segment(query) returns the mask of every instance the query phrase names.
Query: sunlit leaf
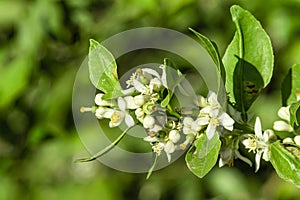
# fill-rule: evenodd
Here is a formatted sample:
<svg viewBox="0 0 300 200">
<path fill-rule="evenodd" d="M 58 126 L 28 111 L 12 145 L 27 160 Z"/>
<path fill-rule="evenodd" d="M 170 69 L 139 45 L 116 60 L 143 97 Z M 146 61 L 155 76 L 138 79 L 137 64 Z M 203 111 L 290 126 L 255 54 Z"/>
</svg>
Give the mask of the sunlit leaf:
<svg viewBox="0 0 300 200">
<path fill-rule="evenodd" d="M 205 134 L 203 134 L 194 142 L 194 146 L 191 147 L 187 153 L 185 158 L 187 165 L 191 172 L 192 172 L 197 176 L 201 178 L 203 178 L 213 167 L 216 164 L 218 156 L 219 151 L 221 146 L 221 142 L 219 138 L 219 135 L 217 133 L 209 140 Z"/>
<path fill-rule="evenodd" d="M 117 66 L 114 58 L 112 54 L 103 46 L 96 41 L 92 39 L 90 40 L 89 59 L 89 69 L 90 79 L 93 85 L 98 89 L 105 93 L 106 94 L 102 97 L 105 99 L 110 98 L 115 98 L 122 95 L 121 91 L 121 87 L 119 83 L 117 71 Z"/>
<path fill-rule="evenodd" d="M 233 77 L 236 64 L 238 61 L 237 56 L 247 62 L 254 66 L 260 74 L 263 80 L 264 88 L 270 81 L 272 76 L 274 59 L 272 47 L 271 42 L 269 37 L 265 31 L 262 27 L 259 21 L 256 20 L 251 13 L 247 11 L 236 5 L 235 5 L 230 8 L 232 19 L 236 26 L 236 32 L 233 39 L 227 48 L 225 54 L 223 58 L 223 62 L 225 67 L 226 73 L 226 89 L 229 94 L 231 102 L 235 102 L 233 90 L 234 90 Z"/>
<path fill-rule="evenodd" d="M 278 175 L 285 180 L 290 182 L 297 186 L 298 187 L 300 187 L 300 153 L 299 155 L 300 150 L 298 147 L 294 146 L 287 147 L 282 145 L 279 141 L 278 141 L 270 145 L 271 152 L 270 153 L 270 160 Z"/>
</svg>

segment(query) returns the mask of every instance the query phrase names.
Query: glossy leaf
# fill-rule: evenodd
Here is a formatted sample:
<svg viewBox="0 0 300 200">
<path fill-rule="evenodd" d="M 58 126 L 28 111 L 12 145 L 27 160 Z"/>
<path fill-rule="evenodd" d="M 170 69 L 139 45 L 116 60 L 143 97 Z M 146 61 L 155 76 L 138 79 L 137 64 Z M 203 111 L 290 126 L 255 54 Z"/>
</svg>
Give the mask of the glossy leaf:
<svg viewBox="0 0 300 200">
<path fill-rule="evenodd" d="M 117 71 L 117 66 L 114 58 L 112 54 L 103 46 L 96 41 L 92 39 L 90 40 L 89 59 L 89 69 L 90 79 L 93 85 L 98 89 L 105 93 L 103 97 L 104 99 L 115 98 L 122 95 L 121 91 L 121 87 L 119 83 Z"/>
<path fill-rule="evenodd" d="M 247 119 L 246 116 L 246 112 L 259 95 L 264 85 L 263 80 L 260 74 L 256 68 L 254 66 L 247 62 L 239 58 L 238 57 L 239 61 L 236 65 L 233 76 L 234 91 L 234 97 L 236 101 L 235 107 L 238 111 L 242 112 L 242 117 L 244 117 L 244 121 L 248 120 Z"/>
<path fill-rule="evenodd" d="M 283 106 L 286 106 L 291 104 L 297 101 L 297 94 L 300 95 L 300 64 L 294 64 L 290 69 L 288 73 L 284 79 L 282 85 L 281 84 L 282 102 Z"/>
<path fill-rule="evenodd" d="M 194 146 L 191 147 L 187 153 L 185 158 L 187 165 L 191 172 L 192 172 L 197 176 L 202 179 L 213 167 L 216 163 L 218 158 L 218 154 L 221 146 L 221 142 L 219 138 L 219 135 L 217 133 L 209 140 L 205 134 L 203 134 L 194 142 Z"/>
<path fill-rule="evenodd" d="M 232 19 L 236 26 L 236 31 L 233 39 L 227 48 L 225 54 L 223 58 L 223 62 L 226 72 L 226 82 L 225 86 L 227 91 L 229 94 L 231 102 L 235 102 L 233 90 L 234 90 L 233 78 L 235 67 L 238 61 L 237 56 L 245 61 L 252 64 L 257 70 L 260 74 L 263 80 L 264 88 L 270 81 L 272 76 L 274 59 L 272 47 L 271 42 L 269 37 L 259 22 L 255 18 L 251 13 L 236 5 L 235 5 L 230 8 Z"/>
<path fill-rule="evenodd" d="M 285 180 L 291 182 L 298 187 L 300 187 L 300 156 L 299 154 L 300 150 L 298 147 L 294 146 L 284 146 L 278 141 L 270 145 L 270 160 L 278 175 Z"/>
</svg>

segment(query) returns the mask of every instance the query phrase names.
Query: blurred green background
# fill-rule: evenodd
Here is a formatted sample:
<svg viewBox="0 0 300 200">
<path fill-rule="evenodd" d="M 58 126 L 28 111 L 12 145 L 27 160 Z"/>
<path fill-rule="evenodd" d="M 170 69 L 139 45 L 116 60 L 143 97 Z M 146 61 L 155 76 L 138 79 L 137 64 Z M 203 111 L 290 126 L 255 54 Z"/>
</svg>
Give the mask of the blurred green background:
<svg viewBox="0 0 300 200">
<path fill-rule="evenodd" d="M 254 174 L 254 169 L 237 160 L 235 168 L 216 168 L 203 179 L 198 179 L 188 171 L 183 158 L 162 170 L 155 172 L 149 180 L 145 181 L 146 174 L 128 174 L 111 169 L 98 162 L 84 163 L 73 163 L 73 159 L 89 155 L 81 142 L 74 127 L 71 108 L 72 89 L 76 73 L 88 52 L 88 38 L 94 38 L 100 41 L 127 29 L 148 26 L 154 26 L 170 28 L 192 36 L 188 30 L 188 26 L 206 35 L 217 43 L 222 54 L 232 38 L 234 31 L 234 25 L 231 21 L 229 10 L 231 5 L 238 4 L 253 13 L 270 35 L 274 47 L 275 57 L 275 69 L 272 83 L 265 89 L 264 94 L 252 107 L 252 111 L 262 117 L 264 128 L 271 128 L 281 101 L 278 90 L 284 75 L 292 64 L 300 61 L 300 0 L 271 0 L 267 1 L 255 0 L 242 0 L 238 1 L 228 0 L 179 0 L 175 1 L 165 0 L 97 0 L 0 0 L 0 180 L 0 200 L 17 199 L 66 199 L 101 199 L 105 200 L 132 199 L 154 200 L 160 199 L 295 199 L 300 196 L 300 191 L 292 185 L 279 179 L 270 164 L 263 162 L 260 172 Z"/>
</svg>

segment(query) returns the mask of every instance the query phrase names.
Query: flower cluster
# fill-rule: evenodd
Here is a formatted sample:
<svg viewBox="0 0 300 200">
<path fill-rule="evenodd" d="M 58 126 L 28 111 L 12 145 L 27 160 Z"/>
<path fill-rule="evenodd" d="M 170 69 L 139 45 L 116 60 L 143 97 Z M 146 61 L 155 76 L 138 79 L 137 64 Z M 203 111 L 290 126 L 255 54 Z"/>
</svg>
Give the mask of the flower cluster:
<svg viewBox="0 0 300 200">
<path fill-rule="evenodd" d="M 109 100 L 103 99 L 103 93 L 100 93 L 95 96 L 95 102 L 96 106 L 89 108 L 83 107 L 80 111 L 92 111 L 98 119 L 109 119 L 109 126 L 114 127 L 119 126 L 123 121 L 129 128 L 140 123 L 145 129 L 148 134 L 144 137 L 144 141 L 149 142 L 153 151 L 159 156 L 164 151 L 169 162 L 171 161 L 171 154 L 178 150 L 185 150 L 187 146 L 191 144 L 200 134 L 206 134 L 209 140 L 216 134 L 220 134 L 224 128 L 232 132 L 234 121 L 222 108 L 217 99 L 217 94 L 211 91 L 208 94 L 207 99 L 200 95 L 194 100 L 197 114 L 181 114 L 179 110 L 176 115 L 171 115 L 170 110 L 176 110 L 169 106 L 163 107 L 161 103 L 165 97 L 165 92 L 169 90 L 166 78 L 166 65 L 161 65 L 161 74 L 150 68 L 145 68 L 137 69 L 126 82 L 127 88 L 122 90 L 123 96 Z"/>
<path fill-rule="evenodd" d="M 161 74 L 150 68 L 145 68 L 137 69 L 126 82 L 127 88 L 121 92 L 124 94 L 114 99 L 104 99 L 104 93 L 99 93 L 95 95 L 95 106 L 91 107 L 81 107 L 82 112 L 89 111 L 93 112 L 98 119 L 108 119 L 110 128 L 119 126 L 124 122 L 128 128 L 138 125 L 143 126 L 147 133 L 143 139 L 150 144 L 153 152 L 159 157 L 163 151 L 165 153 L 169 162 L 171 161 L 171 155 L 177 150 L 184 150 L 204 133 L 210 141 L 217 133 L 220 137 L 223 145 L 219 151 L 219 167 L 226 165 L 233 166 L 234 160 L 238 158 L 243 161 L 252 166 L 252 162 L 247 158 L 241 155 L 239 151 L 239 143 L 243 144 L 246 149 L 255 154 L 255 172 L 259 171 L 261 158 L 266 161 L 270 161 L 270 145 L 275 137 L 273 130 L 268 129 L 263 132 L 259 116 L 255 120 L 254 131 L 247 131 L 238 129 L 234 129 L 235 120 L 228 114 L 227 114 L 218 101 L 218 95 L 212 91 L 209 92 L 206 98 L 200 95 L 195 98 L 193 104 L 186 108 L 173 108 L 171 104 L 165 105 L 161 103 L 165 100 L 171 89 L 168 86 L 167 82 L 166 65 L 161 65 Z M 290 124 L 290 106 L 279 108 L 278 115 L 282 120 L 275 121 L 273 128 L 276 131 L 294 132 L 294 128 Z M 300 145 L 300 135 L 293 138 L 286 138 L 281 142 Z M 240 123 L 236 114 L 233 114 L 236 119 L 236 123 Z"/>
</svg>

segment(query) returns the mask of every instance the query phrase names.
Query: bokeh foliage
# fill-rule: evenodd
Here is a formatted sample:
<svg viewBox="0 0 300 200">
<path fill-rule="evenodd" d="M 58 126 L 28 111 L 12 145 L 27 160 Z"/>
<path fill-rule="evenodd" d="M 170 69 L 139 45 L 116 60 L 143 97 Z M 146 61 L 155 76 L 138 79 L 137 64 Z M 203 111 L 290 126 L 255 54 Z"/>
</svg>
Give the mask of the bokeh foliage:
<svg viewBox="0 0 300 200">
<path fill-rule="evenodd" d="M 200 199 L 216 197 L 218 199 L 254 199 L 258 197 L 269 199 L 295 199 L 300 193 L 294 186 L 279 179 L 268 164 L 263 163 L 262 170 L 256 174 L 246 165 L 237 161 L 237 169 L 230 168 L 214 169 L 211 174 L 201 180 L 188 172 L 183 159 L 176 161 L 173 165 L 154 173 L 149 181 L 145 182 L 145 174 L 129 174 L 115 171 L 97 162 L 73 164 L 73 159 L 87 154 L 75 130 L 72 118 L 71 101 L 73 84 L 77 70 L 87 54 L 90 37 L 101 41 L 126 29 L 148 26 L 156 26 L 174 29 L 193 36 L 188 27 L 207 35 L 219 45 L 221 55 L 230 41 L 234 31 L 234 25 L 231 21 L 229 9 L 232 4 L 238 4 L 250 11 L 261 23 L 271 37 L 275 55 L 275 69 L 272 83 L 263 91 L 265 95 L 250 109 L 261 116 L 264 128 L 271 128 L 281 101 L 279 93 L 281 82 L 292 63 L 300 63 L 300 23 L 299 18 L 300 2 L 296 0 L 271 0 L 267 2 L 256 0 L 247 1 L 219 0 L 181 0 L 177 1 L 157 0 L 130 0 L 126 1 L 110 0 L 11 0 L 0 1 L 0 163 L 0 199 L 168 199 Z M 118 65 L 131 65 L 127 59 L 120 59 Z M 140 58 L 137 63 L 146 62 Z"/>
</svg>

